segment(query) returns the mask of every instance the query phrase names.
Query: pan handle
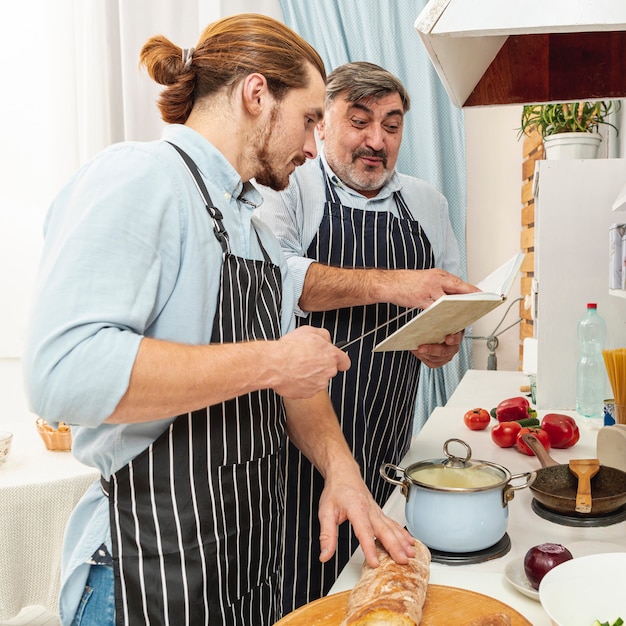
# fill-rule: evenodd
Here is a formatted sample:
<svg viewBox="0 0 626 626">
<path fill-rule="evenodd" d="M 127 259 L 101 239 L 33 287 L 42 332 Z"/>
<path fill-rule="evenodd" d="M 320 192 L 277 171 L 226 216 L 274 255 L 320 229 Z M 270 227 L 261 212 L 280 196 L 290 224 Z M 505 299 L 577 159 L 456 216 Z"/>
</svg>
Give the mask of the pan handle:
<svg viewBox="0 0 626 626">
<path fill-rule="evenodd" d="M 533 433 L 526 433 L 522 435 L 522 439 L 531 449 L 540 462 L 543 468 L 560 465 L 558 462 L 551 457 L 538 438 Z"/>
<path fill-rule="evenodd" d="M 379 472 L 382 478 L 388 482 L 395 485 L 400 486 L 402 493 L 407 501 L 409 497 L 409 485 L 406 479 L 404 480 L 399 480 L 395 477 L 390 476 L 387 472 L 388 470 L 392 470 L 398 474 L 405 474 L 405 470 L 403 468 L 391 463 L 385 463 L 380 467 Z"/>
<path fill-rule="evenodd" d="M 528 472 L 512 475 L 509 482 L 503 490 L 502 494 L 503 500 L 503 508 L 513 499 L 515 491 L 531 486 L 536 478 L 536 471 Z M 523 480 L 523 482 L 515 485 L 510 483 L 516 480 Z"/>
</svg>

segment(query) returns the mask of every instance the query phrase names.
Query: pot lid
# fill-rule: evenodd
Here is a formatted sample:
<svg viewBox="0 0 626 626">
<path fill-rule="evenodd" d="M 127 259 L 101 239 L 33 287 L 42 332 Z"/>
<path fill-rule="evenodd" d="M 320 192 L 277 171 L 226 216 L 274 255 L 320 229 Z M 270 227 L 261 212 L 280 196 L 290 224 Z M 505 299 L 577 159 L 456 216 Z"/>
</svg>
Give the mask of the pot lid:
<svg viewBox="0 0 626 626">
<path fill-rule="evenodd" d="M 443 451 L 446 457 L 441 464 L 446 467 L 459 469 L 472 468 L 477 464 L 470 460 L 472 452 L 470 446 L 463 440 L 455 438 L 447 439 L 443 446 Z M 465 453 L 463 456 L 457 456 L 452 453 L 450 444 L 457 443 L 464 447 Z M 482 461 L 478 465 L 485 465 Z"/>
<path fill-rule="evenodd" d="M 485 461 L 471 461 L 471 447 L 464 440 L 452 438 L 445 441 L 443 448 L 445 458 L 427 460 L 411 465 L 406 471 L 406 475 L 413 484 L 444 491 L 481 491 L 497 487 L 508 481 L 510 474 L 506 469 L 496 464 Z"/>
</svg>

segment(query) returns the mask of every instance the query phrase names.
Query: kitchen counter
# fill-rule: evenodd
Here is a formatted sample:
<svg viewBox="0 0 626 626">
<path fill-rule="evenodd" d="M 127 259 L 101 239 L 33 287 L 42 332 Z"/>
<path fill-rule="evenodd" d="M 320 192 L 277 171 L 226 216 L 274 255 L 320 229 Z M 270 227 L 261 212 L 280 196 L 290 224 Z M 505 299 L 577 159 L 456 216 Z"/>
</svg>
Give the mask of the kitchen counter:
<svg viewBox="0 0 626 626">
<path fill-rule="evenodd" d="M 515 492 L 514 498 L 509 504 L 509 515 L 507 531 L 511 541 L 510 551 L 501 557 L 477 564 L 461 565 L 431 564 L 430 583 L 468 589 L 496 598 L 520 612 L 535 626 L 550 626 L 551 622 L 538 601 L 525 596 L 514 588 L 504 576 L 504 567 L 513 560 L 522 558 L 530 547 L 545 542 L 561 543 L 570 548 L 575 555 L 597 550 L 600 545 L 617 544 L 626 552 L 626 522 L 600 527 L 571 527 L 551 522 L 540 517 L 531 509 L 532 492 L 526 488 Z M 400 465 L 404 468 L 418 461 L 443 457 L 443 443 L 452 436 L 466 441 L 472 449 L 472 458 L 494 462 L 507 468 L 513 474 L 531 471 L 541 468 L 538 459 L 518 452 L 515 448 L 503 449 L 491 442 L 490 429 L 482 431 L 471 431 L 464 425 L 463 416 L 467 410 L 478 407 L 490 410 L 502 399 L 524 394 L 519 391 L 520 385 L 528 385 L 528 377 L 520 372 L 489 371 L 469 370 L 444 408 L 438 406 L 412 443 L 411 448 Z M 577 416 L 574 412 L 556 409 L 538 411 L 539 418 L 549 412 L 565 413 L 576 418 L 581 432 L 580 440 L 573 449 L 550 450 L 551 456 L 560 463 L 567 463 L 570 458 L 595 458 L 597 431 L 603 424 Z M 363 554 L 359 547 L 331 589 L 328 595 L 352 588 L 360 576 Z M 386 514 L 404 524 L 405 499 L 398 487 L 383 508 Z"/>
</svg>

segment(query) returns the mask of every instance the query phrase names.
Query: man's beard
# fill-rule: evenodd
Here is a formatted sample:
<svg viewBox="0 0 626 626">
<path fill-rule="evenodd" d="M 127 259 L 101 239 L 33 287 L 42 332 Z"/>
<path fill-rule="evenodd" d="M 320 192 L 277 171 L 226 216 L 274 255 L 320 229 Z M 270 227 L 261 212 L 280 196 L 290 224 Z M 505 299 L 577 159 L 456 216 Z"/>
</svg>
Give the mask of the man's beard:
<svg viewBox="0 0 626 626">
<path fill-rule="evenodd" d="M 270 149 L 270 140 L 274 133 L 278 116 L 278 107 L 274 107 L 270 115 L 267 126 L 260 133 L 260 144 L 256 154 L 259 169 L 254 179 L 260 184 L 268 187 L 276 191 L 282 191 L 288 186 L 290 174 L 284 170 L 280 171 L 271 163 L 277 159 L 274 159 Z M 301 165 L 305 162 L 306 158 L 299 155 L 292 161 L 297 165 Z M 275 140 L 273 145 L 280 145 L 280 141 Z"/>
<path fill-rule="evenodd" d="M 290 174 L 285 171 L 280 172 L 271 165 L 271 158 L 268 153 L 267 145 L 263 145 L 256 154 L 260 169 L 254 179 L 260 184 L 268 187 L 276 191 L 282 191 L 288 186 L 289 182 Z M 298 166 L 304 163 L 306 159 L 296 158 L 292 161 Z"/>
<path fill-rule="evenodd" d="M 328 146 L 325 146 L 326 157 L 334 172 L 348 186 L 358 191 L 373 191 L 382 188 L 392 176 L 392 172 L 387 170 L 387 166 L 388 156 L 385 150 L 380 151 L 362 148 L 355 150 L 352 154 L 352 161 L 347 164 L 341 162 L 336 156 L 332 150 L 328 151 Z M 364 173 L 356 164 L 357 159 L 361 157 L 374 157 L 382 159 L 383 171 L 375 178 L 371 178 L 368 167 Z"/>
</svg>

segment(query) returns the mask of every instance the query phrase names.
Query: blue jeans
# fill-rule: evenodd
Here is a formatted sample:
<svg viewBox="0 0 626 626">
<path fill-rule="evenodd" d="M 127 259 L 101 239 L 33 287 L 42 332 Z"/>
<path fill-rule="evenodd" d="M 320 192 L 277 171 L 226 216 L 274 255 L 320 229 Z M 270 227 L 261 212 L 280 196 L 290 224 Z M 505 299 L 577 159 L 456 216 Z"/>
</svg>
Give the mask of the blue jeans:
<svg viewBox="0 0 626 626">
<path fill-rule="evenodd" d="M 91 565 L 85 589 L 71 626 L 115 626 L 114 572 L 112 566 L 104 565 Z"/>
</svg>

